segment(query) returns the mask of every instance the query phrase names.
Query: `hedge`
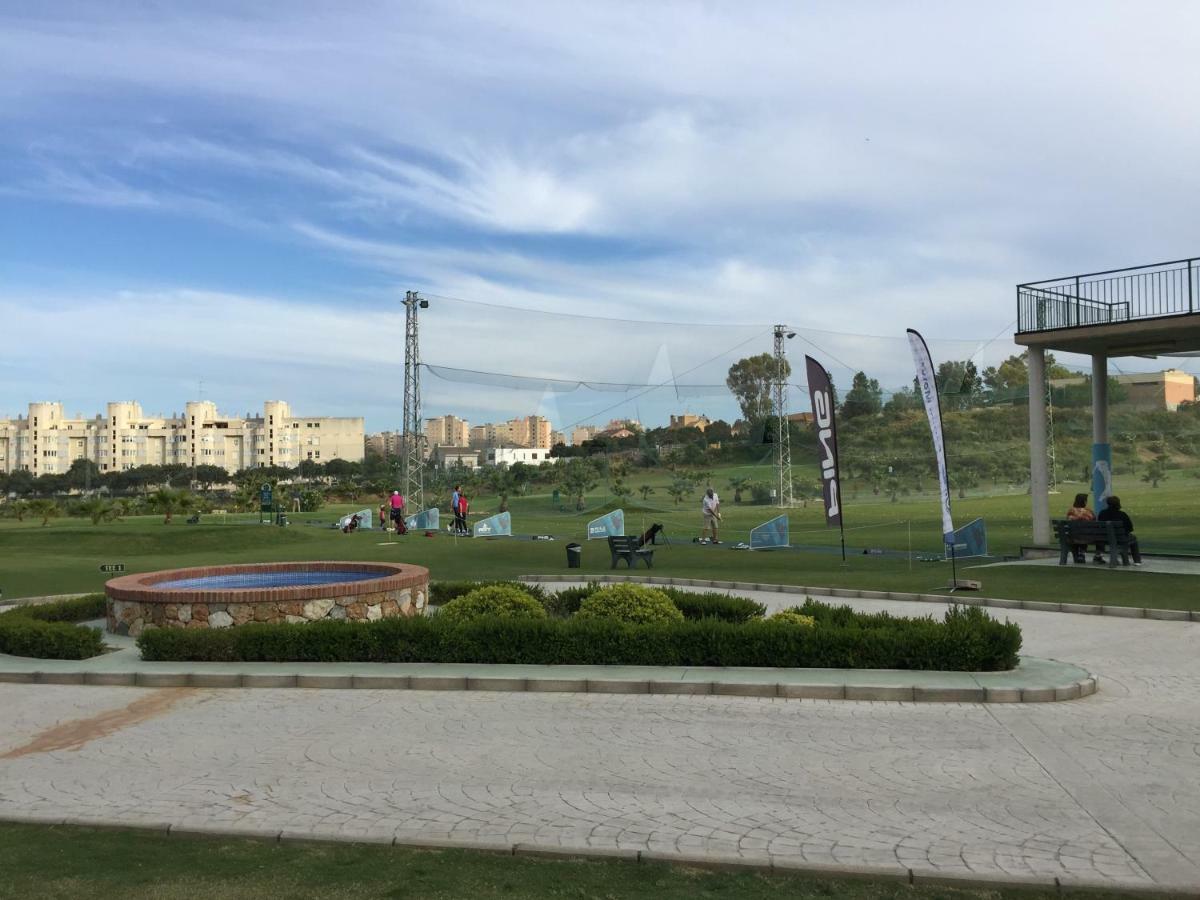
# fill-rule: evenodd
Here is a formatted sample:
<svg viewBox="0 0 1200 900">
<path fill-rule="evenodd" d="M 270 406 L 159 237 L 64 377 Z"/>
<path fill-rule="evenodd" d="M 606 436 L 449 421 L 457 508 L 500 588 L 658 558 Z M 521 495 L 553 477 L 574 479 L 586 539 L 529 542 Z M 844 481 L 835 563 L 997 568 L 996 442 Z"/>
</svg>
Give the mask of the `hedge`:
<svg viewBox="0 0 1200 900">
<path fill-rule="evenodd" d="M 603 620 L 572 619 L 518 620 L 483 619 L 459 625 L 437 621 L 439 617 L 392 618 L 373 622 L 319 622 L 293 625 L 248 624 L 229 629 L 155 629 L 144 632 L 137 641 L 145 660 L 407 662 L 569 665 L 631 665 L 867 668 L 973 671 L 997 671 L 1015 667 L 1022 638 L 1018 625 L 994 621 L 979 608 L 951 609 L 942 622 L 926 619 L 893 619 L 889 626 L 822 623 L 810 629 L 758 619 L 740 625 L 711 618 L 667 624 L 635 625 Z"/>
<path fill-rule="evenodd" d="M 16 615 L 35 620 L 47 622 L 80 622 L 103 618 L 106 616 L 106 596 L 102 593 L 93 593 L 74 598 L 45 603 L 20 605 L 8 611 L 3 615 Z"/>
<path fill-rule="evenodd" d="M 103 617 L 105 613 L 105 599 L 103 594 L 91 594 L 83 597 L 43 604 L 19 606 L 0 614 L 0 653 L 18 656 L 48 659 L 86 659 L 104 652 L 100 630 L 78 626 L 71 623 Z"/>
<path fill-rule="evenodd" d="M 507 619 L 520 618 L 531 618 L 544 619 L 548 615 L 543 604 L 516 585 L 493 584 L 483 586 L 455 598 L 440 608 L 437 614 L 443 621 L 460 624 L 477 619 L 491 617 Z"/>
<path fill-rule="evenodd" d="M 87 628 L 64 622 L 45 622 L 18 615 L 6 614 L 0 616 L 0 653 L 18 656 L 48 659 L 85 659 L 105 652 L 99 629 Z"/>
</svg>

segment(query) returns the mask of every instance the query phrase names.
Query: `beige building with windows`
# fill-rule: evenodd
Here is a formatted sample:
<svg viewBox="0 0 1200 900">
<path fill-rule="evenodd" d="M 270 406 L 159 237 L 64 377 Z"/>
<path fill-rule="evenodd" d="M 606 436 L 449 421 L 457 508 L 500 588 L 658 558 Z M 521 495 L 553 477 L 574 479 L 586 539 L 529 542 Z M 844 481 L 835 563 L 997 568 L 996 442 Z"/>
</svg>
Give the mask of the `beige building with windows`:
<svg viewBox="0 0 1200 900">
<path fill-rule="evenodd" d="M 489 423 L 470 427 L 467 444 L 473 449 L 489 449 L 499 447 L 510 447 L 547 450 L 551 448 L 554 433 L 550 421 L 542 416 L 533 415 L 524 417 L 511 419 L 502 423 Z"/>
<path fill-rule="evenodd" d="M 443 446 L 454 447 L 466 447 L 470 440 L 471 425 L 467 421 L 452 415 L 447 415 L 436 418 L 425 419 L 424 432 L 424 437 L 427 449 Z"/>
<path fill-rule="evenodd" d="M 91 418 L 68 418 L 59 402 L 30 403 L 27 416 L 0 420 L 0 472 L 24 469 L 35 475 L 66 473 L 76 459 L 91 459 L 102 472 L 127 470 L 142 465 L 216 465 L 231 473 L 241 469 L 268 466 L 294 467 L 306 459 L 324 463 L 335 458 L 360 462 L 364 456 L 363 418 L 295 417 L 286 401 L 266 401 L 261 415 L 238 417 L 223 415 L 211 401 L 187 402 L 183 415 L 146 415 L 137 401 L 108 402 L 105 415 Z"/>
</svg>

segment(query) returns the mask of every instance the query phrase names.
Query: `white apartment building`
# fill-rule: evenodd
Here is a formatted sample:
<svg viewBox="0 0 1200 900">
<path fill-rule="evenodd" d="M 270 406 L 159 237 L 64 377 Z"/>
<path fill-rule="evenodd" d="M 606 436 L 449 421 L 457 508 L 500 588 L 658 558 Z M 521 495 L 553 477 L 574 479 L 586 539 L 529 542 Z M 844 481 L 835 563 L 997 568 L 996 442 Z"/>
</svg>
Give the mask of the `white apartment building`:
<svg viewBox="0 0 1200 900">
<path fill-rule="evenodd" d="M 231 473 L 241 469 L 266 466 L 296 467 L 305 458 L 323 463 L 336 458 L 360 462 L 364 456 L 363 418 L 295 417 L 285 401 L 267 401 L 260 416 L 233 417 L 220 414 L 212 401 L 187 402 L 183 416 L 146 416 L 137 401 L 108 402 L 105 415 L 91 418 L 68 418 L 59 402 L 30 403 L 27 416 L 0 420 L 0 471 L 28 470 L 34 475 L 66 473 L 75 459 L 90 458 L 102 472 L 127 470 L 142 465 L 216 465 Z"/>
<path fill-rule="evenodd" d="M 549 449 L 514 448 L 509 447 L 497 447 L 486 450 L 486 464 L 504 467 L 518 462 L 539 466 L 553 461 Z"/>
</svg>

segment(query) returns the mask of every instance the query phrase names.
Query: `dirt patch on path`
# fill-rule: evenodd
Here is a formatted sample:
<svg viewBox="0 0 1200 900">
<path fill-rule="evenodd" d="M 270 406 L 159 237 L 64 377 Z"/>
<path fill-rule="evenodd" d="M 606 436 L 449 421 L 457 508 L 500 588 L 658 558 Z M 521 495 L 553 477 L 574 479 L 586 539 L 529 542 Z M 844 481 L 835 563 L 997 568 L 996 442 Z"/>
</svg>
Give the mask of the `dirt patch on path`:
<svg viewBox="0 0 1200 900">
<path fill-rule="evenodd" d="M 195 694 L 197 689 L 175 688 L 154 691 L 148 695 L 144 694 L 124 707 L 95 715 L 87 718 L 68 721 L 46 730 L 27 743 L 0 755 L 0 760 L 17 758 L 33 754 L 63 750 L 78 750 L 90 742 L 110 735 L 123 729 L 166 713 L 179 702 Z"/>
</svg>

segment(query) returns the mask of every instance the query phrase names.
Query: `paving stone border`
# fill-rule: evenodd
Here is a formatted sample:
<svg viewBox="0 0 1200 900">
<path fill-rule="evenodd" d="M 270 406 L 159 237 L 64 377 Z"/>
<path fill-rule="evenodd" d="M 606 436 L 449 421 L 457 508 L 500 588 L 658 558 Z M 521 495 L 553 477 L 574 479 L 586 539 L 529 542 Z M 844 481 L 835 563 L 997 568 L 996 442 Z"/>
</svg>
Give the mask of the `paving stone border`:
<svg viewBox="0 0 1200 900">
<path fill-rule="evenodd" d="M 1200 622 L 1200 610 L 1173 610 L 1091 604 L 1062 603 L 982 597 L 966 594 L 947 595 L 904 592 L 894 592 L 811 586 L 802 586 L 715 580 L 608 574 L 583 577 L 571 574 L 553 575 L 519 575 L 516 580 L 532 583 L 597 581 L 603 583 L 629 582 L 674 587 L 692 587 L 722 590 L 754 591 L 850 598 L 952 604 L 993 608 L 1151 619 L 1155 620 Z"/>
<path fill-rule="evenodd" d="M 1042 888 L 1062 894 L 1087 891 L 1161 898 L 1196 898 L 1195 887 L 1162 885 L 1130 886 L 1095 880 L 983 875 L 976 877 L 897 866 L 866 867 L 820 865 L 766 853 L 746 855 L 656 852 L 633 849 L 573 847 L 522 842 L 454 841 L 391 835 L 354 835 L 302 830 L 258 829 L 251 826 L 156 823 L 129 823 L 107 818 L 1 815 L 0 821 L 10 825 L 67 826 L 134 831 L 190 839 L 245 839 L 274 843 L 328 843 L 376 845 L 415 850 L 460 850 L 504 856 L 569 861 L 622 861 L 632 864 L 658 864 L 714 871 L 749 872 L 905 883 L 911 885 L 984 889 Z"/>
<path fill-rule="evenodd" d="M 37 670 L 28 665 L 19 669 L 0 670 L 0 683 L 168 688 L 275 688 L 458 691 L 553 692 L 609 694 L 648 694 L 769 698 L 791 700 L 840 700 L 917 703 L 1033 703 L 1070 701 L 1097 693 L 1099 677 L 1071 665 L 1070 669 L 1084 675 L 1055 684 L 1046 679 L 1031 686 L 1010 685 L 962 684 L 963 676 L 1008 675 L 1012 673 L 946 673 L 946 682 L 917 684 L 895 683 L 904 673 L 878 670 L 877 683 L 822 681 L 775 681 L 768 672 L 759 680 L 745 677 L 747 669 L 736 670 L 741 677 L 685 680 L 667 675 L 696 672 L 696 667 L 657 667 L 658 677 L 618 677 L 601 666 L 590 667 L 574 666 L 561 676 L 500 674 L 520 667 L 445 665 L 440 673 L 436 664 L 423 664 L 420 674 L 323 673 L 311 670 L 323 664 L 266 664 L 281 671 L 263 671 L 262 664 L 247 672 L 86 669 L 86 659 L 70 669 Z M 841 670 L 847 673 L 861 673 L 873 670 Z M 789 670 L 802 679 L 804 670 Z M 464 667 L 483 674 L 462 673 Z M 921 673 L 927 677 L 943 673 Z"/>
</svg>

